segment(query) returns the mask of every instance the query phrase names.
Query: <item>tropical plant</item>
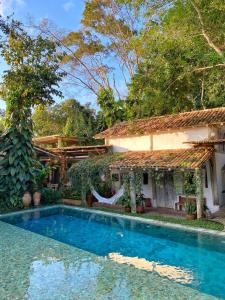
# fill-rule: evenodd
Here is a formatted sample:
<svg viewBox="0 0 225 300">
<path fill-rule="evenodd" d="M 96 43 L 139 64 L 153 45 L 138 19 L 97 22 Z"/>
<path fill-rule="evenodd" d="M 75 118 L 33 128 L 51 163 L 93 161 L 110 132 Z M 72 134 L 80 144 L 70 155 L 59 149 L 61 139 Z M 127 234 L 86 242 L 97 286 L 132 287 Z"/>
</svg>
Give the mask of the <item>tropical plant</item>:
<svg viewBox="0 0 225 300">
<path fill-rule="evenodd" d="M 33 170 L 35 163 L 34 149 L 32 143 L 32 125 L 31 114 L 32 108 L 36 105 L 42 105 L 54 103 L 53 96 L 61 96 L 61 92 L 57 90 L 58 83 L 64 75 L 59 69 L 59 58 L 56 52 L 56 44 L 51 40 L 40 35 L 34 37 L 28 34 L 23 28 L 22 24 L 16 21 L 9 19 L 5 20 L 0 16 L 0 28 L 2 35 L 1 55 L 8 65 L 7 69 L 4 73 L 1 87 L 0 96 L 6 103 L 5 127 L 5 132 L 1 138 L 0 151 L 4 157 L 1 161 L 0 170 L 0 199 L 10 206 L 17 206 L 21 205 L 22 197 L 23 193 L 28 190 L 35 182 L 35 178 Z"/>
<path fill-rule="evenodd" d="M 68 175 L 73 187 L 81 192 L 82 196 L 82 201 L 85 202 L 86 197 L 86 193 L 89 191 L 91 186 L 93 186 L 97 189 L 96 183 L 98 183 L 101 176 L 104 175 L 106 181 L 111 180 L 109 167 L 111 163 L 115 161 L 120 159 L 120 154 L 108 154 L 97 157 L 93 157 L 79 162 L 72 165 L 68 172 Z"/>
<path fill-rule="evenodd" d="M 197 191 L 197 184 L 195 174 L 192 172 L 190 172 L 186 171 L 186 173 L 185 171 L 183 175 L 184 181 L 184 193 L 186 196 L 193 195 L 191 196 L 196 195 Z"/>
<path fill-rule="evenodd" d="M 35 182 L 34 189 L 38 191 L 40 191 L 42 189 L 44 180 L 45 180 L 50 173 L 51 169 L 51 167 L 47 165 L 43 166 L 40 162 L 36 162 L 34 170 Z"/>
<path fill-rule="evenodd" d="M 81 194 L 79 189 L 77 190 L 76 188 L 72 187 L 62 187 L 60 190 L 60 192 L 62 196 L 62 198 L 66 199 L 70 199 L 79 200 L 81 199 Z"/>
<path fill-rule="evenodd" d="M 34 156 L 34 150 L 31 144 L 32 135 L 31 124 L 25 120 L 21 120 L 20 123 L 16 122 L 17 118 L 13 116 L 18 112 L 14 112 L 12 115 L 11 127 L 1 136 L 0 141 L 0 152 L 3 153 L 3 157 L 0 161 L 0 199 L 4 202 L 6 206 L 22 206 L 21 197 L 25 191 L 31 189 L 35 181 L 33 167 L 35 163 Z"/>
<path fill-rule="evenodd" d="M 61 193 L 58 191 L 48 188 L 43 188 L 41 191 L 41 200 L 42 204 L 52 204 L 58 202 L 61 198 Z"/>
<path fill-rule="evenodd" d="M 188 215 L 194 215 L 196 212 L 197 206 L 196 208 L 196 203 L 190 200 L 187 200 L 184 205 L 185 211 Z"/>
</svg>

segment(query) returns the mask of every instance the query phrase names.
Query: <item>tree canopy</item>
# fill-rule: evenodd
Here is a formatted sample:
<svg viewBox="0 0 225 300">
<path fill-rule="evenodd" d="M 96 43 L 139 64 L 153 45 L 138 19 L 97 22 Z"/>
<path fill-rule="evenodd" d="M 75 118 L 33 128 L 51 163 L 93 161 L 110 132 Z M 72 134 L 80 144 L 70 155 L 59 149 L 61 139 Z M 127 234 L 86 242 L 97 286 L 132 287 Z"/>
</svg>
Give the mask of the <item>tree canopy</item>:
<svg viewBox="0 0 225 300">
<path fill-rule="evenodd" d="M 68 99 L 60 103 L 50 106 L 42 107 L 44 106 L 38 106 L 35 110 L 32 117 L 34 124 L 34 133 L 39 136 L 51 135 L 56 134 L 60 134 L 68 136 L 76 136 L 78 139 L 80 144 L 90 144 L 95 143 L 93 136 L 100 130 L 105 128 L 105 125 L 100 123 L 96 114 L 95 110 L 90 108 L 90 104 L 82 105 L 75 99 Z M 98 126 L 102 126 L 99 129 Z"/>
<path fill-rule="evenodd" d="M 180 0 L 172 2 L 171 6 L 166 9 L 158 16 L 156 20 L 151 20 L 146 26 L 139 38 L 141 42 L 143 50 L 143 60 L 132 80 L 129 86 L 129 95 L 127 99 L 128 109 L 128 117 L 132 118 L 137 117 L 142 117 L 184 111 L 194 109 L 200 109 L 221 106 L 225 104 L 225 77 L 224 73 L 225 65 L 225 49 L 224 45 L 225 31 L 225 5 L 218 1 L 187 1 Z"/>
</svg>

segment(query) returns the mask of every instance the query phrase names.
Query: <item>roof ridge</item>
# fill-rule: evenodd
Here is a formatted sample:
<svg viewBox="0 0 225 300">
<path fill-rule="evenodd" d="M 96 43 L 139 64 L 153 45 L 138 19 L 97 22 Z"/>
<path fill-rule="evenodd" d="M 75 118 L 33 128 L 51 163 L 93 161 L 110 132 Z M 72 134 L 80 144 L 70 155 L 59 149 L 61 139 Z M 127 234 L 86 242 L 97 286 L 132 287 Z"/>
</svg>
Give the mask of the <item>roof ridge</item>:
<svg viewBox="0 0 225 300">
<path fill-rule="evenodd" d="M 135 121 L 139 121 L 158 118 L 164 118 L 177 116 L 186 114 L 197 113 L 207 111 L 208 111 L 225 110 L 225 108 L 223 105 L 222 107 L 210 108 L 203 109 L 199 110 L 194 110 L 182 112 L 171 114 L 160 115 L 158 116 L 154 116 L 143 118 L 136 119 L 132 120 L 124 121 L 114 124 L 116 125 L 124 123 L 127 123 Z"/>
<path fill-rule="evenodd" d="M 140 133 L 138 134 L 156 131 L 163 131 L 163 129 L 187 128 L 192 126 L 197 127 L 204 125 L 210 124 L 225 123 L 225 107 L 224 107 L 209 108 L 201 110 L 195 110 L 173 114 L 169 114 L 160 116 L 154 116 L 146 118 L 125 121 L 117 123 L 116 124 L 100 133 L 96 134 L 95 138 L 102 138 L 105 134 L 110 134 L 117 136 L 124 134 L 126 136 L 131 134 L 135 129 L 136 134 Z"/>
</svg>

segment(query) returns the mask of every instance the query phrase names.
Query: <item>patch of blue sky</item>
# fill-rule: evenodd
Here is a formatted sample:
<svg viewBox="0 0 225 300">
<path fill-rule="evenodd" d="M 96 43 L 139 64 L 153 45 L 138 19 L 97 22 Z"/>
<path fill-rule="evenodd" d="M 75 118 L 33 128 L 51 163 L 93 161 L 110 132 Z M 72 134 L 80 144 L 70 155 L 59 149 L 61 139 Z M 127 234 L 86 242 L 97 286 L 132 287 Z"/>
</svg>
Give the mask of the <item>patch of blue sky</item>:
<svg viewBox="0 0 225 300">
<path fill-rule="evenodd" d="M 37 23 L 46 18 L 60 29 L 67 31 L 79 29 L 85 2 L 84 0 L 0 0 L 0 14 L 5 16 L 14 14 L 14 18 L 19 20 L 25 24 L 29 23 L 29 19 L 31 18 L 33 22 Z M 81 89 L 69 84 L 61 84 L 60 87 L 63 93 L 64 98 L 75 98 L 83 104 L 88 102 L 92 103 L 93 108 L 99 109 L 96 103 L 96 96 L 83 89 Z M 113 69 L 114 76 L 117 83 L 117 88 L 123 97 L 126 93 L 127 89 L 117 61 L 117 64 L 111 57 L 109 62 Z M 2 76 L 3 72 L 7 67 L 2 58 L 0 58 L 0 77 Z M 4 101 L 0 100 L 0 109 L 5 107 Z M 59 98 L 55 98 L 56 103 L 63 100 Z M 113 83 L 113 76 L 110 76 L 111 83 Z M 68 77 L 67 82 L 71 80 Z"/>
</svg>

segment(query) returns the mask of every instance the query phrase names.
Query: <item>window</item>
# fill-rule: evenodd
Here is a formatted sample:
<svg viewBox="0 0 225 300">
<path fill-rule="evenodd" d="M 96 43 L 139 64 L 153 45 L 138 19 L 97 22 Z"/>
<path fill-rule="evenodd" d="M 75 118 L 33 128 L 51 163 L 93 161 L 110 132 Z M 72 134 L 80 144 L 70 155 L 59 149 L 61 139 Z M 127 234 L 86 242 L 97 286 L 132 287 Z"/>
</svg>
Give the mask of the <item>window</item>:
<svg viewBox="0 0 225 300">
<path fill-rule="evenodd" d="M 148 185 L 148 173 L 143 173 L 143 185 Z"/>
</svg>

